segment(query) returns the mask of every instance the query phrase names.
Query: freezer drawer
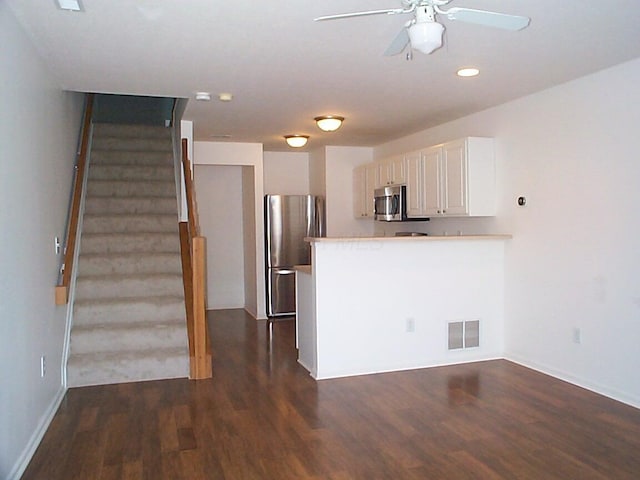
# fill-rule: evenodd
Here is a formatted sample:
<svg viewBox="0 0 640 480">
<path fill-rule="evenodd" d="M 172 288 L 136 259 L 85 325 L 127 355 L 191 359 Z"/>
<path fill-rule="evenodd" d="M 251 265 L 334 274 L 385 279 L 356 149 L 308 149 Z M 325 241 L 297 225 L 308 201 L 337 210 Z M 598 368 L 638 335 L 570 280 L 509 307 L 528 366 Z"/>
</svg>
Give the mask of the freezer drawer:
<svg viewBox="0 0 640 480">
<path fill-rule="evenodd" d="M 286 268 L 280 269 L 269 269 L 268 282 L 268 316 L 275 316 L 294 315 L 296 307 L 295 300 L 295 270 Z"/>
</svg>

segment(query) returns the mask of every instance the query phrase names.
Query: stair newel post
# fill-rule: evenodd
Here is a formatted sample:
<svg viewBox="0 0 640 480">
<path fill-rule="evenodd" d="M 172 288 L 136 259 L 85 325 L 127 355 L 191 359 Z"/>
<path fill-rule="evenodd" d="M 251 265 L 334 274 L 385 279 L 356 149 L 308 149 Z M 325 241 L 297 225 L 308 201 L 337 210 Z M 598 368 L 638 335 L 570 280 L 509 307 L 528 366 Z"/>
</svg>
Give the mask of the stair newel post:
<svg viewBox="0 0 640 480">
<path fill-rule="evenodd" d="M 186 197 L 188 209 L 188 222 L 180 222 L 180 231 L 184 285 L 189 343 L 190 369 L 190 379 L 196 379 L 212 378 L 211 352 L 206 321 L 206 238 L 199 235 L 198 217 L 190 163 L 188 157 L 188 148 L 187 139 L 182 139 L 182 163 Z"/>
</svg>

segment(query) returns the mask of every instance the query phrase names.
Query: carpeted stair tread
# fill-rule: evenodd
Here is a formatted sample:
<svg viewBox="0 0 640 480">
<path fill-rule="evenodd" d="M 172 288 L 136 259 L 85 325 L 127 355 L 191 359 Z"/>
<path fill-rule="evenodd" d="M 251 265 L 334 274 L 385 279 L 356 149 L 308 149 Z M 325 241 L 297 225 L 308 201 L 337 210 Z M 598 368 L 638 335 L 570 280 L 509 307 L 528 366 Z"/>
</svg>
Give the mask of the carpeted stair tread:
<svg viewBox="0 0 640 480">
<path fill-rule="evenodd" d="M 173 233 L 178 232 L 178 220 L 175 213 L 169 214 L 85 214 L 83 222 L 83 230 L 84 234 L 100 233 Z"/>
<path fill-rule="evenodd" d="M 184 292 L 182 274 L 156 273 L 155 274 L 97 275 L 78 277 L 76 283 L 76 298 L 80 300 L 106 298 L 125 298 L 143 296 L 159 296 L 170 295 L 177 296 Z"/>
<path fill-rule="evenodd" d="M 188 349 L 175 348 L 168 348 L 122 352 L 83 354 L 71 354 L 68 360 L 68 371 L 67 378 L 69 387 L 131 382 L 184 377 L 188 374 Z"/>
<path fill-rule="evenodd" d="M 134 165 L 147 166 L 172 166 L 174 162 L 173 159 L 173 153 L 169 151 L 137 151 L 117 150 L 119 151 L 93 149 L 91 155 L 91 164 L 94 165 L 130 166 Z"/>
<path fill-rule="evenodd" d="M 83 277 L 83 276 L 117 274 L 125 275 L 130 274 L 171 273 L 181 275 L 182 273 L 181 257 L 176 253 L 160 253 L 138 252 L 136 253 L 99 253 L 83 255 L 80 259 L 78 267 L 78 276 Z"/>
<path fill-rule="evenodd" d="M 162 139 L 171 138 L 171 132 L 167 127 L 141 124 L 126 124 L 104 123 L 94 123 L 93 130 L 94 137 L 109 137 L 132 138 L 160 138 Z"/>
<path fill-rule="evenodd" d="M 175 199 L 176 194 L 174 181 L 170 179 L 168 180 L 143 181 L 135 180 L 92 180 L 87 183 L 87 196 L 108 197 L 169 197 Z"/>
<path fill-rule="evenodd" d="M 172 180 L 174 173 L 173 167 L 169 165 L 165 166 L 147 165 L 123 165 L 101 164 L 95 164 L 90 167 L 88 177 L 88 181 L 99 180 L 138 180 L 142 181 L 165 180 Z"/>
<path fill-rule="evenodd" d="M 92 147 L 102 150 L 107 149 L 115 151 L 123 150 L 126 151 L 165 151 L 172 148 L 171 139 L 151 138 L 133 138 L 110 136 L 98 136 L 93 139 Z"/>
<path fill-rule="evenodd" d="M 165 321 L 149 321 L 134 323 L 113 322 L 101 324 L 87 324 L 73 327 L 73 342 L 72 347 L 74 354 L 120 352 L 166 348 L 180 348 L 184 346 L 186 323 L 184 318 Z M 109 348 L 106 352 L 100 349 Z"/>
<path fill-rule="evenodd" d="M 130 253 L 141 252 L 164 253 L 180 253 L 180 247 L 179 238 L 177 233 L 154 232 L 155 233 L 136 233 L 94 233 L 83 235 L 81 241 L 81 257 L 83 254 L 106 253 Z"/>
<path fill-rule="evenodd" d="M 176 199 L 167 197 L 132 197 L 128 198 L 110 197 L 87 197 L 85 207 L 85 212 L 89 214 L 164 214 L 175 213 L 177 206 Z"/>
<path fill-rule="evenodd" d="M 77 300 L 74 304 L 74 325 L 104 324 L 109 323 L 118 323 L 125 319 L 131 323 L 145 322 L 151 319 L 161 322 L 185 317 L 185 307 L 183 295 L 166 295 L 161 297 L 153 296 L 145 296 L 122 298 L 108 298 Z"/>
</svg>

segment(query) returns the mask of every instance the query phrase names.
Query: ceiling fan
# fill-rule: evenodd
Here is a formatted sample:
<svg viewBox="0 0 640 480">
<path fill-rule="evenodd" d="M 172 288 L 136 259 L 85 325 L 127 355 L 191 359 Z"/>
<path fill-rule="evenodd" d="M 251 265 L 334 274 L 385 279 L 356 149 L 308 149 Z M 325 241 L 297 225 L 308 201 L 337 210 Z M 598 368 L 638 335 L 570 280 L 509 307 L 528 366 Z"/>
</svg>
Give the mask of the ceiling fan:
<svg viewBox="0 0 640 480">
<path fill-rule="evenodd" d="M 384 53 L 387 57 L 403 52 L 409 44 L 413 48 L 428 55 L 442 46 L 442 37 L 445 27 L 436 21 L 436 15 L 446 16 L 447 19 L 499 28 L 514 31 L 521 30 L 529 25 L 530 18 L 522 16 L 512 15 L 483 10 L 455 7 L 444 10 L 443 7 L 449 4 L 452 0 L 401 0 L 401 8 L 374 10 L 317 17 L 313 21 L 321 21 L 381 14 L 391 15 L 400 14 L 414 14 L 414 18 L 408 21 Z"/>
</svg>

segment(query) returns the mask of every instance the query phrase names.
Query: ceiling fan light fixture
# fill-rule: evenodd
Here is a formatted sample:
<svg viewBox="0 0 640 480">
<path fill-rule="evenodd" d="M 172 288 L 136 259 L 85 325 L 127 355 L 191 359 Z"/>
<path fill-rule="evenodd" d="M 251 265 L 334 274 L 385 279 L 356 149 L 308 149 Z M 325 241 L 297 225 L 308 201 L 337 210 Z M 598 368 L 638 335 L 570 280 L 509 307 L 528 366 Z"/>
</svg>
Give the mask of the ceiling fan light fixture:
<svg viewBox="0 0 640 480">
<path fill-rule="evenodd" d="M 299 148 L 304 147 L 307 143 L 309 136 L 307 135 L 299 135 L 285 135 L 284 137 L 288 145 L 293 148 Z"/>
<path fill-rule="evenodd" d="M 327 115 L 323 116 L 319 116 L 314 118 L 317 125 L 320 129 L 327 132 L 331 132 L 335 131 L 340 128 L 344 120 L 344 117 L 333 115 Z"/>
<path fill-rule="evenodd" d="M 429 54 L 442 46 L 442 37 L 444 30 L 444 26 L 437 22 L 426 21 L 428 22 L 419 22 L 411 25 L 408 29 L 411 47 L 425 54 Z"/>
</svg>

